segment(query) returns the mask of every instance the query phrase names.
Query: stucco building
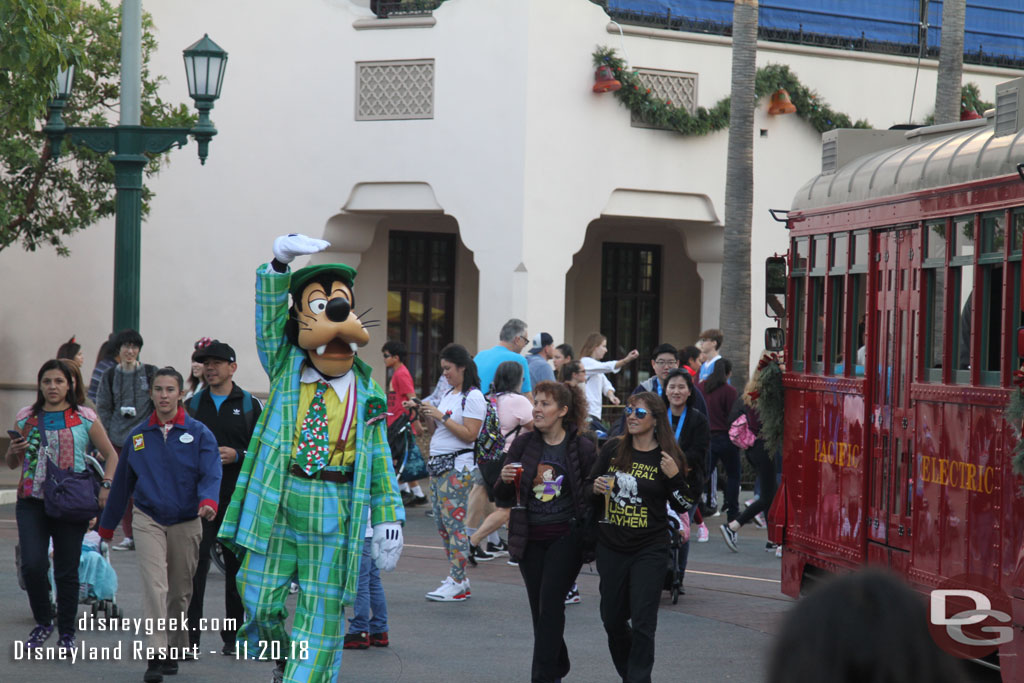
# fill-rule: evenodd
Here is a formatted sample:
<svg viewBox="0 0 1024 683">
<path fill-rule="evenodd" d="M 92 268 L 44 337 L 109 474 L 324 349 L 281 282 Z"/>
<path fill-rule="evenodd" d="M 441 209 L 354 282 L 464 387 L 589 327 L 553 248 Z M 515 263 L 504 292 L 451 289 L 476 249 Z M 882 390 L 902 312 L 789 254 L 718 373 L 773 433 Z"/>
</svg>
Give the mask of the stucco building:
<svg viewBox="0 0 1024 683">
<path fill-rule="evenodd" d="M 600 330 L 610 338 L 610 358 L 637 346 L 644 355 L 660 340 L 686 346 L 719 320 L 727 131 L 692 137 L 639 125 L 612 95 L 592 93 L 594 47 L 613 46 L 660 91 L 688 106 L 710 106 L 730 93 L 731 43 L 727 37 L 614 24 L 601 6 L 585 0 L 449 0 L 429 14 L 378 19 L 365 0 L 181 0 L 143 5 L 154 17 L 160 47 L 150 69 L 167 77 L 164 98 L 188 101 L 180 50 L 206 32 L 230 53 L 222 95 L 211 115 L 218 129 L 206 166 L 200 167 L 193 148 L 172 152 L 172 164 L 149 185 L 156 195 L 143 230 L 141 331 L 146 340 L 142 360 L 186 368 L 193 340 L 204 335 L 228 341 L 240 352 L 238 382 L 255 391 L 266 390 L 253 339 L 252 275 L 280 233 L 301 232 L 330 240 L 333 248 L 317 260 L 341 260 L 358 268 L 357 309 L 382 322 L 363 355 L 384 376 L 378 348 L 390 335 L 411 345 L 415 378 L 423 388 L 436 378 L 435 354 L 447 341 L 459 341 L 474 351 L 496 344 L 498 328 L 511 316 L 578 347 L 588 333 Z M 112 219 L 70 239 L 71 258 L 10 248 L 0 254 L 0 412 L 7 415 L 30 400 L 36 370 L 71 333 L 79 336 L 89 361 L 110 327 L 113 238 Z M 931 112 L 937 62 L 870 53 L 760 42 L 757 64 L 783 63 L 836 109 L 881 128 L 908 121 L 915 81 L 917 121 Z M 763 101 L 755 114 L 752 315 L 752 350 L 756 355 L 764 326 L 763 258 L 787 250 L 785 230 L 767 210 L 788 208 L 796 189 L 821 170 L 820 134 L 798 116 L 770 116 Z M 1011 70 L 965 65 L 964 76 L 991 99 L 995 84 L 1019 75 Z M 645 376 L 632 374 L 619 379 L 623 391 Z"/>
</svg>

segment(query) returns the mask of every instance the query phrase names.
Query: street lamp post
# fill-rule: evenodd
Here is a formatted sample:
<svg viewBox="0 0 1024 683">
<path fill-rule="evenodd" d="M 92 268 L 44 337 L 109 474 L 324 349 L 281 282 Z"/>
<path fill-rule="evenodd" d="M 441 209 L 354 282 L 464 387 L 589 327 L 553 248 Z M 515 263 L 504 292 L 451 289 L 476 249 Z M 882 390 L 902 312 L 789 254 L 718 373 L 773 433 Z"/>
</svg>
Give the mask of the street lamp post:
<svg viewBox="0 0 1024 683">
<path fill-rule="evenodd" d="M 70 94 L 73 80 L 73 66 L 57 75 L 57 95 L 49 104 L 49 118 L 43 130 L 49 137 L 53 157 L 58 158 L 64 136 L 70 135 L 72 144 L 82 144 L 99 153 L 114 152 L 111 161 L 115 170 L 116 199 L 113 330 L 139 329 L 141 254 L 141 220 L 143 171 L 149 159 L 146 155 L 162 153 L 174 147 L 184 147 L 190 134 L 198 141 L 200 162 L 205 165 L 210 140 L 217 132 L 208 116 L 214 101 L 219 97 L 228 54 L 206 36 L 183 51 L 190 95 L 199 111 L 199 120 L 193 128 L 140 126 L 138 97 L 141 81 L 138 64 L 133 58 L 136 45 L 141 54 L 140 35 L 141 12 L 137 0 L 125 0 L 123 5 L 122 62 L 122 116 L 119 125 L 111 127 L 67 127 L 60 116 Z M 139 78 L 125 77 L 130 71 Z M 126 103 L 125 97 L 136 99 Z"/>
</svg>

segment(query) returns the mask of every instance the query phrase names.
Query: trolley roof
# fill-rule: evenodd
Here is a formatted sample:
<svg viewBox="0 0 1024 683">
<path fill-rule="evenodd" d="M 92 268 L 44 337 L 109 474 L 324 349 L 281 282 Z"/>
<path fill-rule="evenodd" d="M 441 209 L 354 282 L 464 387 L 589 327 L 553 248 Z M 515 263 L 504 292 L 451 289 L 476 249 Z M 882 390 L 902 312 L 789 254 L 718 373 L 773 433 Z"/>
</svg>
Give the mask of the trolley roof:
<svg viewBox="0 0 1024 683">
<path fill-rule="evenodd" d="M 983 127 L 974 126 L 943 135 L 936 135 L 925 129 L 910 131 L 907 142 L 856 158 L 835 171 L 819 174 L 801 188 L 793 199 L 792 210 L 803 211 L 920 191 L 1017 173 L 1016 164 L 1024 159 L 1024 128 L 1012 134 L 996 136 L 990 119 Z M 912 136 L 923 138 L 916 141 Z"/>
</svg>

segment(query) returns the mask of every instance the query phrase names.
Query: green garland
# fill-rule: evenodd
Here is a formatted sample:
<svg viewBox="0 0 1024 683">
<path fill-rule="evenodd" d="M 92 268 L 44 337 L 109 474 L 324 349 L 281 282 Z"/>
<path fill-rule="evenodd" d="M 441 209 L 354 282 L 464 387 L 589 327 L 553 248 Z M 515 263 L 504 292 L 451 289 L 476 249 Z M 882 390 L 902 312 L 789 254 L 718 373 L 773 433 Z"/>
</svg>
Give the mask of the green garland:
<svg viewBox="0 0 1024 683">
<path fill-rule="evenodd" d="M 1012 469 L 1015 474 L 1024 477 L 1024 440 L 1021 436 L 1024 419 L 1024 378 L 1019 371 L 1015 375 L 1016 388 L 1011 395 L 1003 416 L 1005 421 L 1009 424 L 1017 438 L 1017 442 L 1012 451 Z M 1024 483 L 1020 490 L 1024 495 Z"/>
<path fill-rule="evenodd" d="M 641 81 L 638 73 L 627 69 L 624 61 L 616 56 L 614 48 L 598 47 L 592 56 L 595 66 L 609 65 L 622 87 L 614 94 L 623 104 L 647 124 L 673 129 L 685 135 L 705 135 L 728 127 L 730 114 L 730 97 L 723 98 L 710 109 L 699 106 L 693 116 L 686 110 L 654 96 Z M 787 90 L 798 114 L 820 132 L 840 128 L 871 128 L 865 120 L 852 121 L 846 114 L 833 111 L 816 92 L 802 85 L 786 65 L 772 64 L 756 70 L 755 95 L 759 98 L 769 95 L 781 88 Z"/>
<path fill-rule="evenodd" d="M 961 110 L 972 110 L 979 115 L 984 115 L 985 111 L 994 107 L 993 103 L 982 100 L 981 98 L 979 86 L 974 83 L 968 83 L 962 86 L 961 93 Z"/>
<path fill-rule="evenodd" d="M 770 457 L 774 458 L 781 450 L 783 439 L 783 423 L 784 401 L 782 381 L 782 374 L 777 355 L 763 356 L 756 371 L 755 389 L 751 394 L 761 421 L 761 429 L 758 435 L 765 441 L 765 447 Z"/>
</svg>

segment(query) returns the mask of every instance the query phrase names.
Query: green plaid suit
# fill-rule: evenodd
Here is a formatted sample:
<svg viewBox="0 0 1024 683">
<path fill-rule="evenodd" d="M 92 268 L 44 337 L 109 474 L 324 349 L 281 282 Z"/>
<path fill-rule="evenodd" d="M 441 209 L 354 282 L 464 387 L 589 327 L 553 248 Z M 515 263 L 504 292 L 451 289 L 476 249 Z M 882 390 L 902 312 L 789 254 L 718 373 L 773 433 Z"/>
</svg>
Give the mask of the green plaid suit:
<svg viewBox="0 0 1024 683">
<path fill-rule="evenodd" d="M 357 395 L 356 456 L 352 482 L 347 484 L 301 479 L 286 473 L 293 461 L 293 445 L 300 391 L 300 375 L 307 353 L 285 340 L 290 272 L 278 273 L 267 263 L 257 270 L 256 297 L 256 332 L 259 357 L 272 383 L 269 398 L 255 429 L 232 499 L 218 536 L 224 543 L 246 551 L 237 582 L 249 617 L 238 633 L 240 640 L 248 640 L 250 656 L 259 653 L 259 641 L 280 641 L 282 655 L 290 656 L 285 681 L 332 681 L 338 679 L 344 630 L 343 605 L 351 605 L 356 595 L 365 527 L 366 505 L 370 505 L 372 525 L 405 520 L 386 438 L 385 419 L 366 426 L 366 401 L 373 396 L 384 401 L 384 392 L 370 376 L 370 368 L 357 357 L 354 362 Z M 296 641 L 293 649 L 283 623 L 287 615 L 284 603 L 292 579 L 296 579 L 302 589 L 291 638 Z M 308 644 L 308 658 L 301 659 L 302 646 Z"/>
</svg>

